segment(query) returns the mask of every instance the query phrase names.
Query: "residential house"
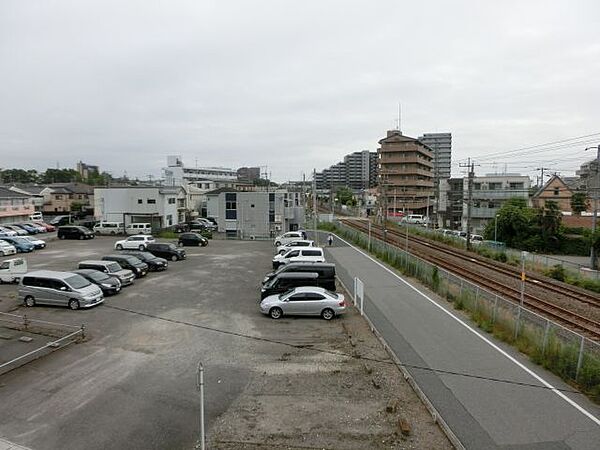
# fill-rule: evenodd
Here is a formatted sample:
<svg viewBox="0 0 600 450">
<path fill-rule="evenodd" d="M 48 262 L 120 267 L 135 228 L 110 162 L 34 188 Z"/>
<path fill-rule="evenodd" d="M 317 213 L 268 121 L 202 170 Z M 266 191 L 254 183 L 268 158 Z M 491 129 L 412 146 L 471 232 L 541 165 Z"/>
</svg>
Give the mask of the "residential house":
<svg viewBox="0 0 600 450">
<path fill-rule="evenodd" d="M 0 224 L 4 223 L 8 224 L 16 222 L 25 221 L 29 220 L 29 216 L 35 212 L 35 210 L 32 199 L 32 195 L 12 190 L 4 187 L 0 187 Z"/>
<path fill-rule="evenodd" d="M 573 183 L 568 184 L 566 180 L 557 175 L 553 175 L 532 197 L 532 203 L 535 208 L 543 208 L 548 201 L 553 201 L 557 203 L 561 211 L 564 212 L 571 213 L 571 199 L 576 189 L 573 188 Z"/>
</svg>

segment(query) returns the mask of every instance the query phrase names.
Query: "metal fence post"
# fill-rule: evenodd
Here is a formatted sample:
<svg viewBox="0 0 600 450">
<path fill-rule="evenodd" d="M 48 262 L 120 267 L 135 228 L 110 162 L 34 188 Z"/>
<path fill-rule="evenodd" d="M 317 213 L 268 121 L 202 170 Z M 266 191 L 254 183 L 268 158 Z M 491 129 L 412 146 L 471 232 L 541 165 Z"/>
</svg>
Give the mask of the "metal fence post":
<svg viewBox="0 0 600 450">
<path fill-rule="evenodd" d="M 496 320 L 497 312 L 498 295 L 496 293 L 494 300 L 494 305 L 492 315 L 492 324 L 494 324 Z"/>
<path fill-rule="evenodd" d="M 25 330 L 27 330 L 29 325 L 29 320 L 28 320 L 26 315 L 23 315 L 23 326 Z"/>
<path fill-rule="evenodd" d="M 479 287 L 477 284 L 475 294 L 475 311 L 479 310 L 478 309 L 479 303 Z"/>
<path fill-rule="evenodd" d="M 83 323 L 80 328 L 81 330 L 82 339 L 83 338 L 85 338 L 85 326 Z"/>
<path fill-rule="evenodd" d="M 200 449 L 203 450 L 205 449 L 205 441 L 204 418 L 204 371 L 202 363 L 199 360 L 197 367 L 197 387 L 199 391 L 200 395 Z"/>
<path fill-rule="evenodd" d="M 460 291 L 459 291 L 461 298 L 463 294 L 463 281 L 461 277 L 460 282 Z"/>
<path fill-rule="evenodd" d="M 549 335 L 550 323 L 550 322 L 547 318 L 546 323 L 544 334 L 542 345 L 542 355 L 546 354 L 545 353 L 546 348 Z"/>
<path fill-rule="evenodd" d="M 575 377 L 575 381 L 577 381 L 580 369 L 581 369 L 583 359 L 583 355 L 585 338 L 584 336 L 581 336 L 581 340 L 579 353 Z"/>
<path fill-rule="evenodd" d="M 517 316 L 515 322 L 515 328 L 514 339 L 516 340 L 518 336 L 520 324 L 521 309 L 521 305 L 517 305 Z"/>
</svg>

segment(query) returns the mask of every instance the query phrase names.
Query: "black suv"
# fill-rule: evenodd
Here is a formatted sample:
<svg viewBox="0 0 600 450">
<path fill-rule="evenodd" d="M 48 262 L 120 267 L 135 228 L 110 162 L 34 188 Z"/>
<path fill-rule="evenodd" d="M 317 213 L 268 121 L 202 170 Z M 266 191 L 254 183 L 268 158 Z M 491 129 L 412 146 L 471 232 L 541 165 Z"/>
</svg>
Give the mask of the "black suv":
<svg viewBox="0 0 600 450">
<path fill-rule="evenodd" d="M 122 268 L 131 270 L 135 275 L 137 279 L 144 276 L 147 274 L 149 266 L 136 257 L 129 255 L 108 255 L 102 257 L 102 260 L 109 261 L 113 261 L 118 263 Z"/>
<path fill-rule="evenodd" d="M 203 246 L 203 247 L 208 245 L 208 239 L 204 237 L 197 233 L 183 233 L 179 236 L 178 243 L 181 246 Z"/>
<path fill-rule="evenodd" d="M 124 251 L 123 254 L 134 256 L 144 262 L 148 265 L 150 271 L 162 271 L 168 269 L 168 263 L 166 259 L 154 256 L 153 254 L 147 251 L 136 251 L 132 250 L 130 251 Z"/>
<path fill-rule="evenodd" d="M 94 232 L 83 226 L 67 225 L 69 226 L 60 226 L 58 229 L 58 235 L 57 233 L 59 239 L 81 239 L 79 240 L 88 239 L 93 239 L 95 236 Z"/>
<path fill-rule="evenodd" d="M 81 269 L 73 271 L 73 272 L 83 277 L 100 288 L 105 295 L 114 295 L 118 293 L 121 289 L 121 282 L 117 277 L 111 276 L 105 273 L 98 270 L 90 269 Z"/>
<path fill-rule="evenodd" d="M 177 248 L 174 244 L 168 243 L 148 243 L 146 250 L 156 256 L 159 257 L 172 260 L 173 261 L 182 260 L 186 258 L 185 250 Z"/>
</svg>

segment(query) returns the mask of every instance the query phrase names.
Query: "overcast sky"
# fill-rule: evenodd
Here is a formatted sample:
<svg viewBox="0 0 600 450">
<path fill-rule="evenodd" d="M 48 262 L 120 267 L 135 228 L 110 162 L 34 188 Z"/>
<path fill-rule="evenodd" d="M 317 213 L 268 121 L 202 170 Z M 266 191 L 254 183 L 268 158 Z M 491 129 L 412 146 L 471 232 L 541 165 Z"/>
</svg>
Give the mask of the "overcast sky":
<svg viewBox="0 0 600 450">
<path fill-rule="evenodd" d="M 402 132 L 414 138 L 425 132 L 453 132 L 453 174 L 459 174 L 458 162 L 467 157 L 483 158 L 477 173 L 504 170 L 527 172 L 544 162 L 567 175 L 592 155 L 584 146 L 600 144 L 600 134 L 580 144 L 531 157 L 484 159 L 485 154 L 600 132 L 600 1 L 586 1 L 326 1 L 175 1 L 1 0 L 0 9 L 0 168 L 73 167 L 78 160 L 97 165 L 117 176 L 159 176 L 169 154 L 180 155 L 189 166 L 267 166 L 274 180 L 297 179 L 338 162 L 345 154 L 362 149 L 375 150 L 388 129 L 395 127 L 399 100 L 402 104 Z"/>
</svg>

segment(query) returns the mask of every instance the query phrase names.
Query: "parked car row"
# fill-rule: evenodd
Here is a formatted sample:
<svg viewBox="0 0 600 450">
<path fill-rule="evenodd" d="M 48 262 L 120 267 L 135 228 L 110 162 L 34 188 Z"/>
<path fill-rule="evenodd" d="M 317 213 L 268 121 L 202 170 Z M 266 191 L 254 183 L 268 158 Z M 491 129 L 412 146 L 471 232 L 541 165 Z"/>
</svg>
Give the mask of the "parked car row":
<svg viewBox="0 0 600 450">
<path fill-rule="evenodd" d="M 273 267 L 275 271 L 267 274 L 262 282 L 261 291 L 260 311 L 274 319 L 278 319 L 285 315 L 314 315 L 319 316 L 328 321 L 345 312 L 346 306 L 344 295 L 336 292 L 335 276 L 336 278 L 335 264 L 325 262 L 323 248 L 314 247 L 314 242 L 307 239 L 306 233 L 302 231 L 285 233 L 275 238 L 274 242 L 277 252 L 273 260 Z"/>
<path fill-rule="evenodd" d="M 33 236 L 0 236 L 0 256 L 12 255 L 18 253 L 26 253 L 38 249 L 42 249 L 46 247 L 46 243 L 45 241 Z"/>
<path fill-rule="evenodd" d="M 178 248 L 175 244 L 169 243 L 160 243 L 156 242 L 155 238 L 150 235 L 134 235 L 136 236 L 131 236 L 126 239 L 117 241 L 114 246 L 115 249 L 120 251 L 125 250 L 137 250 L 140 252 L 148 252 L 158 257 L 169 259 L 173 261 L 182 260 L 186 258 L 186 253 L 184 249 Z"/>
<path fill-rule="evenodd" d="M 150 223 L 131 223 L 126 226 L 121 222 L 107 222 L 101 221 L 93 226 L 93 231 L 97 234 L 112 235 L 125 234 L 129 235 L 150 234 L 152 233 L 152 227 Z"/>
<path fill-rule="evenodd" d="M 172 244 L 154 243 L 146 243 L 144 250 L 124 250 L 117 253 L 102 256 L 98 259 L 80 261 L 75 270 L 62 272 L 58 271 L 41 270 L 24 273 L 18 277 L 12 275 L 13 281 L 19 280 L 19 297 L 25 306 L 30 307 L 41 304 L 67 306 L 72 309 L 87 308 L 104 302 L 105 296 L 118 294 L 123 287 L 134 284 L 134 279 L 145 277 L 150 272 L 163 271 L 168 269 L 168 261 L 160 255 L 170 256 L 172 260 L 178 260 L 185 259 L 185 251 Z M 8 269 L 17 270 L 12 266 L 7 265 L 6 277 L 11 276 Z"/>
<path fill-rule="evenodd" d="M 55 231 L 57 229 L 52 225 L 48 224 L 44 222 L 37 222 L 32 221 L 28 222 L 23 222 L 11 224 L 0 224 L 0 237 L 7 236 L 9 237 L 34 235 L 42 233 L 51 232 Z"/>
</svg>

